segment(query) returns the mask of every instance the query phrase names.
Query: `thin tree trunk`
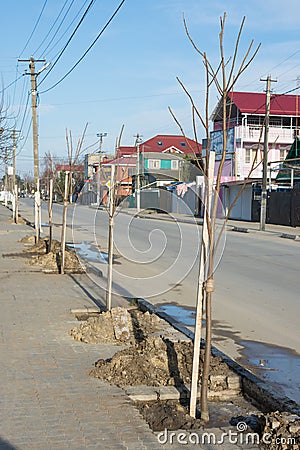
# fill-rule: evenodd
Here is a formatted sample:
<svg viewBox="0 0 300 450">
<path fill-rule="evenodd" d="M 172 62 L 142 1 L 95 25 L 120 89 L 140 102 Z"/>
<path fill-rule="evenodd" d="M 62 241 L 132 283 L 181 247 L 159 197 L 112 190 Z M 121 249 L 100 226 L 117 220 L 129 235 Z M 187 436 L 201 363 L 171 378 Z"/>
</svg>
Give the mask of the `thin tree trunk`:
<svg viewBox="0 0 300 450">
<path fill-rule="evenodd" d="M 61 262 L 61 269 L 59 273 L 64 274 L 65 266 L 65 249 L 66 235 L 67 215 L 68 195 L 68 174 L 66 171 L 65 178 L 65 189 L 64 196 L 63 217 L 62 225 L 61 244 L 61 259 L 60 264 Z"/>
<path fill-rule="evenodd" d="M 49 184 L 49 202 L 48 206 L 49 224 L 49 240 L 48 253 L 52 251 L 52 245 L 53 229 L 52 218 L 53 200 L 53 179 L 50 179 Z"/>
<path fill-rule="evenodd" d="M 112 285 L 113 253 L 113 234 L 114 222 L 114 218 L 113 216 L 109 218 L 109 225 L 108 254 L 108 265 L 107 280 L 106 301 L 106 308 L 109 312 L 110 311 L 112 306 Z"/>
<path fill-rule="evenodd" d="M 18 202 L 18 186 L 17 183 L 14 187 L 15 204 L 14 219 L 14 221 L 17 225 L 18 223 L 18 205 L 19 207 Z"/>
<path fill-rule="evenodd" d="M 36 190 L 34 195 L 35 215 L 35 243 L 38 244 L 40 239 L 40 204 L 41 202 L 40 197 L 39 182 L 39 178 L 37 181 L 37 185 Z"/>
<path fill-rule="evenodd" d="M 201 392 L 201 418 L 205 423 L 209 422 L 208 397 L 208 382 L 210 366 L 211 354 L 211 334 L 212 330 L 211 325 L 211 317 L 212 319 L 211 310 L 211 306 L 212 292 L 206 290 L 206 300 L 205 305 L 206 303 L 206 338 L 204 358 L 202 377 Z M 208 280 L 207 283 L 208 283 L 212 280 Z"/>
<path fill-rule="evenodd" d="M 113 259 L 113 247 L 114 241 L 113 237 L 114 225 L 114 220 L 115 198 L 115 167 L 113 164 L 111 167 L 111 183 L 109 193 L 109 226 L 108 249 L 108 260 L 107 279 L 106 302 L 106 307 L 109 312 L 111 310 L 112 302 L 112 291 Z"/>
<path fill-rule="evenodd" d="M 190 416 L 196 418 L 196 406 L 198 386 L 199 370 L 200 355 L 203 309 L 203 284 L 205 280 L 205 265 L 207 261 L 208 241 L 208 224 L 210 212 L 212 186 L 215 160 L 215 152 L 210 152 L 209 159 L 209 173 L 204 198 L 204 216 L 202 230 L 202 236 L 200 250 L 199 273 L 197 291 L 197 298 L 196 317 L 194 341 L 193 356 L 192 378 L 191 382 L 190 405 Z"/>
</svg>

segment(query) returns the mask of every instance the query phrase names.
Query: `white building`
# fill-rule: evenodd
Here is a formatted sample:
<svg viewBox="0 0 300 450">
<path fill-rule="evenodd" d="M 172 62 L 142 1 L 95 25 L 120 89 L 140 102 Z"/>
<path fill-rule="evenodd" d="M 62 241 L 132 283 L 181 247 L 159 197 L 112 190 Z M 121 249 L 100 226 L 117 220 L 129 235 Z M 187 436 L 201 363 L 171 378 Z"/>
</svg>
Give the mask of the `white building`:
<svg viewBox="0 0 300 450">
<path fill-rule="evenodd" d="M 262 166 L 264 135 L 264 122 L 266 106 L 266 95 L 262 93 L 240 92 L 233 92 L 228 95 L 227 110 L 227 118 L 229 115 L 227 153 L 223 173 L 223 181 L 236 180 L 242 180 L 248 177 L 250 172 L 250 178 L 262 178 Z M 274 170 L 270 173 L 273 179 L 276 177 L 278 165 L 284 160 L 292 144 L 298 128 L 298 122 L 300 118 L 300 102 L 297 95 L 277 95 L 271 95 L 268 142 L 269 148 L 268 161 Z M 211 135 L 211 148 L 216 151 L 216 171 L 218 168 L 218 162 L 221 158 L 223 137 L 222 132 L 223 125 L 222 102 L 221 100 L 216 107 L 212 116 L 213 128 Z M 252 164 L 254 168 L 251 172 Z"/>
</svg>

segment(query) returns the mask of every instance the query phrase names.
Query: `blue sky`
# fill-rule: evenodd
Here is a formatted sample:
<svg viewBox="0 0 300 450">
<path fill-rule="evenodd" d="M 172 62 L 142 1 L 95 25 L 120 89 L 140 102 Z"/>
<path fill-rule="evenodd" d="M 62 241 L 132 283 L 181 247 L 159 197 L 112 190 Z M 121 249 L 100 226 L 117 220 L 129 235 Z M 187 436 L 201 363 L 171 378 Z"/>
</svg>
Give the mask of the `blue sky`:
<svg viewBox="0 0 300 450">
<path fill-rule="evenodd" d="M 41 157 L 48 151 L 58 157 L 66 157 L 65 129 L 72 130 L 75 145 L 86 123 L 88 123 L 85 147 L 91 146 L 89 151 L 98 149 L 97 132 L 109 133 L 103 142 L 103 151 L 112 152 L 122 124 L 125 124 L 122 145 L 133 145 L 136 133 L 140 133 L 145 140 L 157 134 L 179 134 L 179 130 L 168 110 L 169 105 L 184 127 L 186 134 L 193 138 L 190 114 L 190 105 L 176 80 L 178 76 L 189 89 L 201 109 L 204 97 L 204 74 L 201 60 L 192 47 L 185 34 L 182 17 L 184 12 L 190 33 L 200 49 L 206 51 L 212 63 L 216 64 L 218 60 L 219 17 L 226 11 L 227 17 L 225 41 L 226 55 L 232 55 L 234 42 L 242 17 L 247 16 L 241 46 L 241 54 L 252 38 L 262 46 L 255 60 L 239 81 L 236 90 L 262 92 L 266 85 L 259 80 L 269 74 L 278 81 L 272 85 L 274 92 L 283 93 L 296 87 L 296 80 L 300 73 L 300 48 L 299 21 L 297 15 L 299 4 L 298 0 L 286 0 L 283 4 L 269 0 L 248 2 L 239 0 L 126 0 L 118 14 L 85 58 L 66 79 L 49 91 L 45 92 L 61 79 L 78 60 L 96 37 L 120 2 L 116 0 L 96 0 L 73 39 L 60 60 L 45 79 L 41 81 L 47 71 L 39 74 L 39 152 Z M 5 101 L 12 113 L 18 116 L 16 128 L 20 128 L 25 117 L 22 129 L 23 140 L 19 144 L 17 171 L 21 173 L 33 171 L 32 142 L 29 130 L 30 114 L 24 115 L 26 100 L 30 87 L 30 76 L 21 76 L 29 65 L 17 62 L 18 58 L 27 59 L 32 55 L 36 58 L 42 57 L 51 62 L 66 43 L 68 38 L 78 22 L 81 14 L 55 47 L 54 45 L 83 5 L 87 6 L 89 2 L 74 0 L 70 12 L 53 42 L 48 45 L 60 20 L 46 37 L 66 0 L 48 0 L 32 38 L 27 43 L 46 0 L 11 0 L 2 6 L 0 35 L 2 44 L 1 49 L 0 68 L 3 87 L 7 86 L 20 76 L 20 80 L 5 91 Z M 65 10 L 71 5 L 72 0 L 67 0 Z M 212 96 L 212 110 L 216 98 Z M 200 128 L 199 137 L 204 137 Z"/>
</svg>

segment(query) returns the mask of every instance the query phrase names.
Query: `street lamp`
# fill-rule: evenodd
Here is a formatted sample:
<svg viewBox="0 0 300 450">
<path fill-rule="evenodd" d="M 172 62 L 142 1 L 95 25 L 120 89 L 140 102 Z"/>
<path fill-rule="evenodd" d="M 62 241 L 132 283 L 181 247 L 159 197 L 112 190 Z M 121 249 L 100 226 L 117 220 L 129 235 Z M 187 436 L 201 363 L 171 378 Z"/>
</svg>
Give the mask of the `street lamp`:
<svg viewBox="0 0 300 450">
<path fill-rule="evenodd" d="M 99 138 L 99 162 L 97 176 L 97 201 L 96 199 L 97 206 L 100 206 L 100 202 L 101 186 L 100 172 L 101 166 L 101 162 L 102 148 L 103 138 L 107 136 L 107 134 L 105 131 L 104 133 L 100 132 L 102 133 L 97 133 L 97 137 Z"/>
</svg>

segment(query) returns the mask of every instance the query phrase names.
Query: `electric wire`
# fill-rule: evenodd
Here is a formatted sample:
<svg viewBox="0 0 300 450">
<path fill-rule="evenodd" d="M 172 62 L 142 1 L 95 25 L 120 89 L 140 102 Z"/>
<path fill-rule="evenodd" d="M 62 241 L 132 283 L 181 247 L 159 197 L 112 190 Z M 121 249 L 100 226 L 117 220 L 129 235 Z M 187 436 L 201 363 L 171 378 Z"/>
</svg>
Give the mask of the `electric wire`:
<svg viewBox="0 0 300 450">
<path fill-rule="evenodd" d="M 17 153 L 16 156 L 19 156 L 20 154 L 23 150 L 27 142 L 29 135 L 32 125 L 32 118 L 31 118 L 28 128 L 27 132 L 25 136 L 24 141 L 22 146 Z"/>
<path fill-rule="evenodd" d="M 46 41 L 49 36 L 54 28 L 61 15 L 62 14 L 65 7 L 69 0 L 65 0 L 65 1 L 60 11 L 52 25 L 43 39 L 38 47 L 33 53 L 33 55 L 35 55 Z M 58 31 L 57 30 L 52 39 L 55 37 Z M 58 28 L 62 25 L 62 20 Z M 72 0 L 71 4 L 70 7 L 74 1 L 75 0 Z M 39 59 L 41 59 L 40 57 Z M 44 55 L 44 52 L 43 53 Z"/>
<path fill-rule="evenodd" d="M 25 77 L 23 79 L 23 86 L 22 86 L 20 98 L 18 104 L 18 109 L 16 115 L 16 122 L 18 122 L 21 112 L 22 106 L 23 108 L 25 94 L 26 90 L 26 85 L 27 83 Z M 14 87 L 13 100 L 13 105 L 15 104 L 16 94 L 16 90 L 17 82 Z"/>
<path fill-rule="evenodd" d="M 52 65 L 51 66 L 49 70 L 42 79 L 39 84 L 40 85 L 42 84 L 47 77 L 52 71 L 62 56 L 68 46 L 76 33 L 81 25 L 88 12 L 95 1 L 96 0 L 91 0 L 89 4 L 79 22 L 75 28 L 75 29 L 69 38 L 67 42 Z"/>
<path fill-rule="evenodd" d="M 298 86 L 285 92 L 281 94 L 276 94 L 270 97 L 270 104 L 275 98 L 276 100 L 280 97 L 286 95 L 299 89 L 300 87 L 300 86 Z M 266 101 L 264 101 L 257 109 L 251 112 L 251 115 L 256 114 L 262 108 L 266 106 Z M 229 100 L 233 103 L 234 103 L 233 100 Z"/>
<path fill-rule="evenodd" d="M 45 8 L 48 0 L 45 0 L 44 5 L 43 3 L 42 9 L 41 11 L 30 35 L 26 42 L 24 47 L 20 54 L 21 55 L 23 54 L 29 43 L 39 23 Z"/>
<path fill-rule="evenodd" d="M 25 119 L 27 119 L 27 117 L 30 111 L 28 108 L 29 101 L 30 95 L 30 93 L 28 93 L 26 104 L 24 109 L 23 116 L 20 127 L 21 132 L 22 131 L 24 127 Z"/>
<path fill-rule="evenodd" d="M 0 89 L 0 94 L 7 90 L 7 89 L 15 84 L 20 79 L 25 75 L 23 74 L 21 75 L 8 85 L 1 90 Z"/>
<path fill-rule="evenodd" d="M 57 30 L 57 31 L 44 50 L 44 55 L 48 50 L 48 54 L 52 54 L 51 53 L 67 33 L 74 23 L 86 5 L 88 1 L 89 0 L 85 0 L 84 2 L 74 17 L 66 28 L 65 30 L 57 40 L 52 46 L 49 50 L 49 48 L 62 25 L 66 18 L 73 4 L 74 0 L 72 0 L 72 1 L 61 22 Z M 59 50 L 55 55 L 50 58 L 54 59 L 57 57 L 60 52 Z"/>
<path fill-rule="evenodd" d="M 287 57 L 274 66 L 262 75 L 262 76 L 266 76 L 275 69 L 281 65 L 285 62 L 287 61 L 300 52 L 300 49 L 298 49 Z M 245 88 L 257 82 L 257 78 L 256 80 L 253 80 L 246 84 L 241 85 Z"/>
<path fill-rule="evenodd" d="M 72 67 L 61 79 L 49 88 L 41 92 L 41 94 L 47 92 L 51 90 L 61 83 L 79 64 L 84 58 L 96 43 L 106 29 L 112 21 L 119 11 L 125 2 L 125 0 L 122 0 L 110 18 L 89 47 L 88 48 L 81 57 Z M 44 76 L 44 78 L 42 81 L 46 78 Z"/>
</svg>

